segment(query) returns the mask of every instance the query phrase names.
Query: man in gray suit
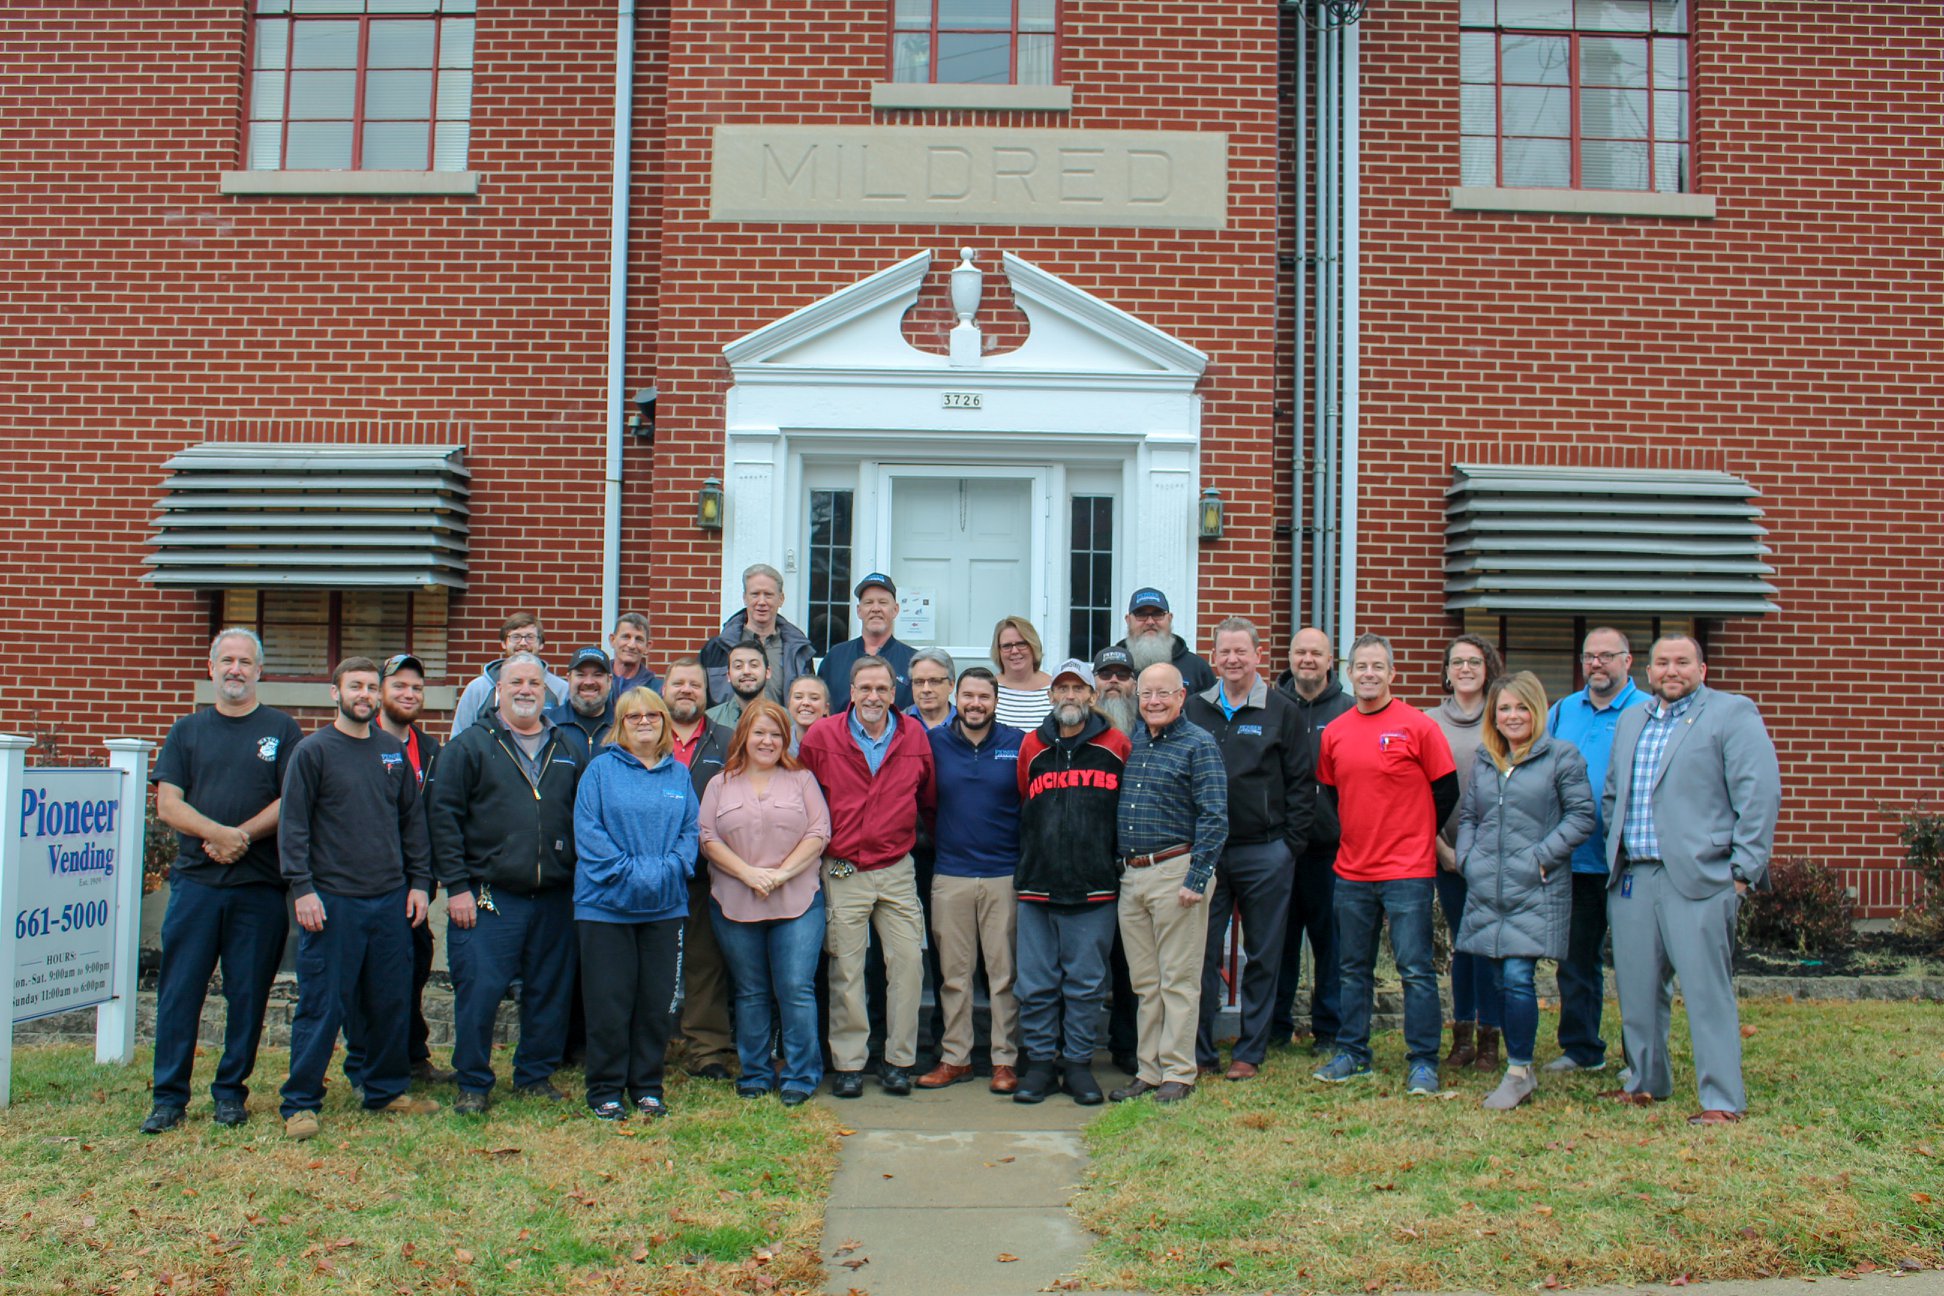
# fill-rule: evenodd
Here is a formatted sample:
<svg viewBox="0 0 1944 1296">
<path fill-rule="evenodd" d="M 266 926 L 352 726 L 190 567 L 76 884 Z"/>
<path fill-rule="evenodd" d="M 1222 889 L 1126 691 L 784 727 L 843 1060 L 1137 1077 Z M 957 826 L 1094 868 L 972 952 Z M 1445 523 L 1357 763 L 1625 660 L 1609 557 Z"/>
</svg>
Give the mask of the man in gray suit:
<svg viewBox="0 0 1944 1296">
<path fill-rule="evenodd" d="M 1634 1071 L 1627 1087 L 1606 1096 L 1645 1106 L 1670 1097 L 1668 970 L 1679 978 L 1686 1004 L 1702 1110 L 1688 1119 L 1694 1125 L 1738 1122 L 1746 1111 L 1737 1005 L 1732 976 L 1733 940 L 1740 899 L 1766 875 L 1780 801 L 1780 775 L 1776 751 L 1755 706 L 1745 698 L 1705 688 L 1706 662 L 1698 641 L 1687 635 L 1666 635 L 1652 645 L 1648 675 L 1651 698 L 1619 719 L 1603 799 L 1607 835 L 1608 901 L 1625 1045 Z"/>
</svg>

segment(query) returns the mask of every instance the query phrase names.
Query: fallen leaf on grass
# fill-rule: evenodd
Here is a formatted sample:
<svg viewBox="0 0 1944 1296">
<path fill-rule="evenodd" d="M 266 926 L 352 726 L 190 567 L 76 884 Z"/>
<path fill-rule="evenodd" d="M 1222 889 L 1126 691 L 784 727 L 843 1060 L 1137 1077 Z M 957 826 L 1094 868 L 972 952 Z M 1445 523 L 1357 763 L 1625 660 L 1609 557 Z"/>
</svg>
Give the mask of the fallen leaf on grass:
<svg viewBox="0 0 1944 1296">
<path fill-rule="evenodd" d="M 634 1251 L 631 1258 L 634 1263 L 642 1263 L 648 1258 L 649 1252 L 648 1247 L 640 1246 Z"/>
<path fill-rule="evenodd" d="M 1009 1252 L 1000 1252 L 996 1258 L 999 1263 L 1010 1263 L 1019 1261 L 1019 1257 Z"/>
<path fill-rule="evenodd" d="M 1758 1030 L 1757 1026 L 1744 1024 L 1740 1028 L 1740 1033 L 1742 1038 L 1752 1038 L 1757 1034 Z"/>
<path fill-rule="evenodd" d="M 1691 1275 L 1685 1274 L 1675 1276 L 1669 1282 L 1670 1286 L 1678 1287 L 1690 1285 L 1692 1280 Z"/>
<path fill-rule="evenodd" d="M 1539 1205 L 1534 1207 L 1535 1213 L 1545 1216 L 1551 1216 L 1553 1213 L 1553 1208 L 1547 1205 Z"/>
<path fill-rule="evenodd" d="M 858 1257 L 849 1259 L 840 1262 L 843 1266 L 854 1271 L 869 1263 L 869 1257 Z"/>
<path fill-rule="evenodd" d="M 1933 1148 L 1926 1144 L 1921 1143 L 1914 1145 L 1913 1151 L 1927 1158 L 1934 1158 L 1936 1154 Z"/>
<path fill-rule="evenodd" d="M 1562 1286 L 1556 1275 L 1549 1274 L 1543 1279 L 1542 1286 L 1549 1290 L 1555 1290 Z"/>
<path fill-rule="evenodd" d="M 476 1150 L 476 1154 L 489 1157 L 506 1157 L 520 1155 L 523 1149 L 509 1146 L 497 1148 Z"/>
<path fill-rule="evenodd" d="M 1899 1269 L 1905 1272 L 1920 1272 L 1924 1270 L 1924 1264 L 1912 1258 L 1904 1258 L 1899 1261 Z"/>
<path fill-rule="evenodd" d="M 1231 1274 L 1235 1274 L 1236 1266 L 1233 1261 L 1224 1259 L 1219 1261 L 1214 1262 L 1213 1267 L 1218 1270 Z"/>
<path fill-rule="evenodd" d="M 1750 1240 L 1759 1240 L 1760 1234 L 1758 1230 L 1751 1226 L 1743 1226 L 1738 1230 L 1738 1234 L 1745 1239 Z"/>
<path fill-rule="evenodd" d="M 842 1137 L 848 1137 L 856 1134 L 857 1130 L 853 1128 L 839 1126 L 837 1129 L 837 1134 Z"/>
<path fill-rule="evenodd" d="M 474 1261 L 474 1256 L 469 1250 L 462 1248 L 456 1248 L 454 1252 L 454 1258 L 456 1262 L 462 1265 L 471 1265 Z"/>
<path fill-rule="evenodd" d="M 401 1254 L 408 1258 L 414 1255 L 416 1251 L 416 1243 L 407 1240 L 401 1247 Z"/>
<path fill-rule="evenodd" d="M 1912 1192 L 1910 1195 L 1911 1200 L 1920 1204 L 1930 1204 L 1933 1199 L 1931 1194 L 1923 1192 Z"/>
<path fill-rule="evenodd" d="M 847 1239 L 833 1252 L 833 1258 L 845 1256 L 857 1250 L 862 1244 L 860 1240 L 852 1239 Z"/>
</svg>

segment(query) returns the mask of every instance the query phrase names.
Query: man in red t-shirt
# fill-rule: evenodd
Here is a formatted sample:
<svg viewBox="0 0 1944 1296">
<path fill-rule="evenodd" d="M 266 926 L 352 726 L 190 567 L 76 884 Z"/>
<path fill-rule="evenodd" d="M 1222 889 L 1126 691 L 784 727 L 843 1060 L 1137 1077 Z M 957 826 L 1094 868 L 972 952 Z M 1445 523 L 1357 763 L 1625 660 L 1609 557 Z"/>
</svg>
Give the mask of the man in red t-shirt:
<svg viewBox="0 0 1944 1296">
<path fill-rule="evenodd" d="M 1434 847 L 1437 830 L 1458 800 L 1458 782 L 1450 746 L 1433 720 L 1391 695 L 1394 659 L 1388 639 L 1367 633 L 1354 642 L 1349 659 L 1355 706 L 1323 729 L 1317 779 L 1335 800 L 1342 829 L 1337 854 L 1334 906 L 1341 985 L 1341 1017 L 1336 1056 L 1314 1074 L 1319 1081 L 1342 1082 L 1371 1075 L 1369 1032 L 1373 1003 L 1373 974 L 1380 930 L 1388 917 L 1393 950 L 1404 985 L 1404 1026 L 1411 1094 L 1432 1095 L 1439 1091 L 1437 1060 L 1443 1017 L 1433 963 L 1432 911 L 1437 866 Z"/>
</svg>

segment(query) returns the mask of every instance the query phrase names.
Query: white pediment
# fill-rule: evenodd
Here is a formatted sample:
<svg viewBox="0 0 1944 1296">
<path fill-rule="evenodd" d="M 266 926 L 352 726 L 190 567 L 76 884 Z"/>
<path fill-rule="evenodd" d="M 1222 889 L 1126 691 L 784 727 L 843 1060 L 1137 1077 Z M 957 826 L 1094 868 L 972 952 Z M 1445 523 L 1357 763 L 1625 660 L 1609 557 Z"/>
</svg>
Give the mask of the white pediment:
<svg viewBox="0 0 1944 1296">
<path fill-rule="evenodd" d="M 917 300 L 933 259 L 930 252 L 920 252 L 727 344 L 722 350 L 738 384 L 822 379 L 959 375 L 991 382 L 1012 379 L 1040 382 L 1057 377 L 1075 385 L 1128 380 L 1191 388 L 1206 367 L 1208 357 L 1190 345 L 1015 255 L 1005 254 L 1002 261 L 1014 301 L 1029 320 L 1025 343 L 1013 350 L 980 355 L 973 365 L 955 364 L 947 355 L 918 350 L 904 338 L 901 321 Z"/>
</svg>

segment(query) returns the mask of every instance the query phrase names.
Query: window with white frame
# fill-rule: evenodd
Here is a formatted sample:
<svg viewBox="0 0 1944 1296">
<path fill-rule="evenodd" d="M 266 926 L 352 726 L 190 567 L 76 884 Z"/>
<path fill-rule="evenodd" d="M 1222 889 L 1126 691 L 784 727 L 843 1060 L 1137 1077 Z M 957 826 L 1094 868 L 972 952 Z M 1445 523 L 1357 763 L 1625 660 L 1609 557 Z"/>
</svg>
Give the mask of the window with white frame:
<svg viewBox="0 0 1944 1296">
<path fill-rule="evenodd" d="M 1461 182 L 1468 186 L 1686 193 L 1693 189 L 1690 7 L 1686 0 L 1461 0 Z"/>
<path fill-rule="evenodd" d="M 251 170 L 346 170 L 465 171 L 469 144 L 476 0 L 255 0 L 245 165 Z"/>
<path fill-rule="evenodd" d="M 1057 82 L 1058 0 L 893 0 L 891 43 L 892 81 L 908 83 L 1053 85 Z"/>
</svg>

